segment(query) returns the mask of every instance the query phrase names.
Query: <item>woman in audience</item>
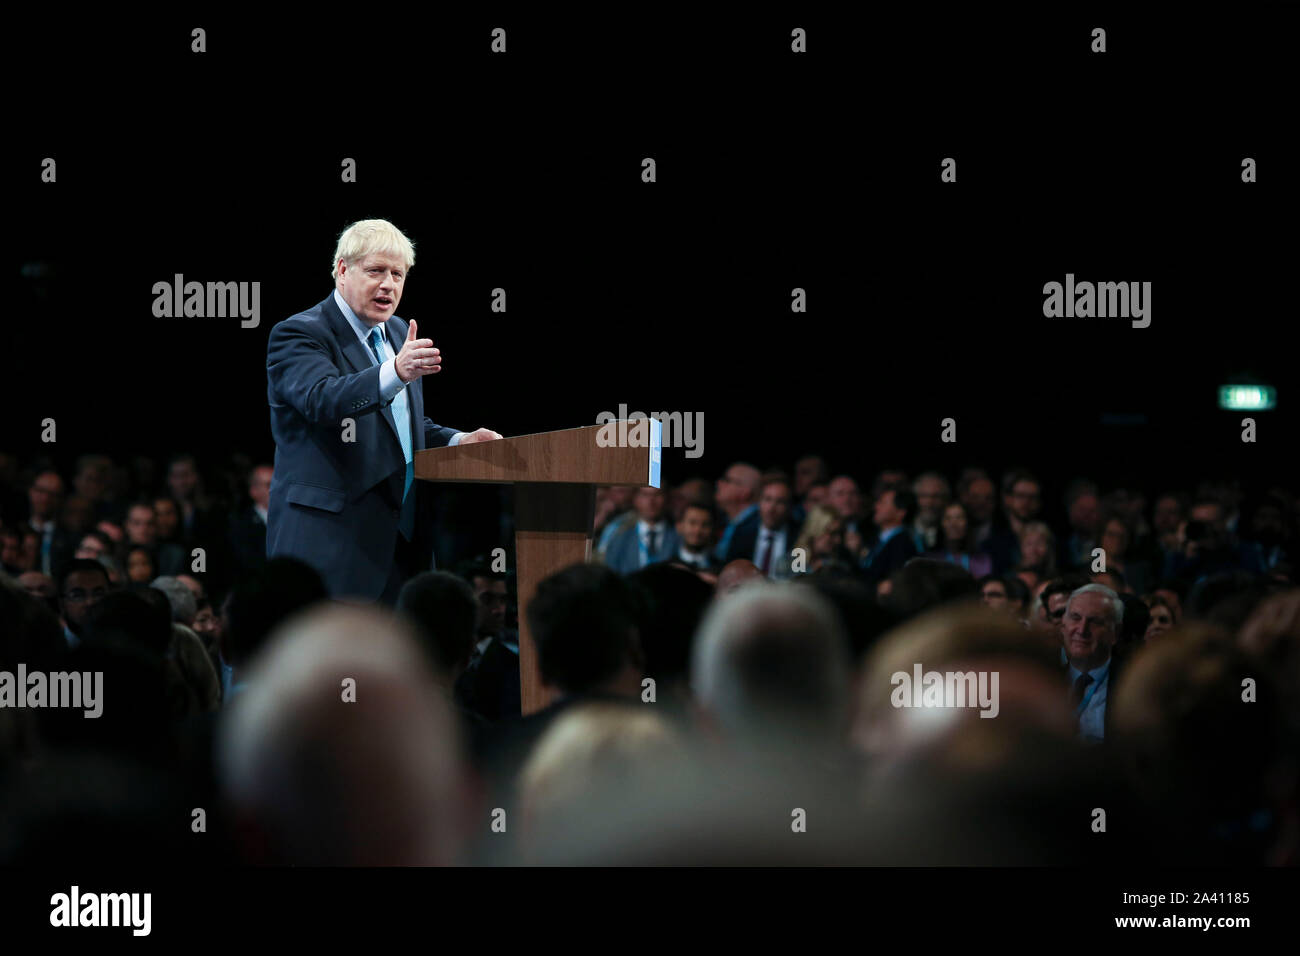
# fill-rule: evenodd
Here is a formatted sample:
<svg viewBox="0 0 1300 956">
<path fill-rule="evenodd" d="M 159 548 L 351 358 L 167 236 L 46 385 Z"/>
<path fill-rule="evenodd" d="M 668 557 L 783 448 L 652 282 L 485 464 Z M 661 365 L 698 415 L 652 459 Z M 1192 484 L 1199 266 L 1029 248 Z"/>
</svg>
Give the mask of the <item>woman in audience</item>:
<svg viewBox="0 0 1300 956">
<path fill-rule="evenodd" d="M 1057 576 L 1055 536 L 1045 522 L 1033 521 L 1024 525 L 1020 534 L 1019 543 L 1021 558 L 1017 573 L 1024 571 L 1034 573 L 1038 581 L 1049 580 Z"/>
<path fill-rule="evenodd" d="M 969 540 L 970 534 L 969 518 L 965 506 L 959 501 L 952 501 L 944 510 L 942 518 L 942 528 L 943 544 L 941 548 L 927 554 L 926 556 L 958 565 L 968 571 L 976 579 L 982 578 L 992 573 L 992 559 L 989 555 L 972 551 Z"/>
<path fill-rule="evenodd" d="M 843 521 L 838 511 L 827 505 L 814 505 L 809 511 L 795 545 L 795 549 L 802 549 L 807 558 L 807 573 L 816 573 L 829 563 L 840 562 L 847 565 L 848 553 L 844 545 Z"/>
<path fill-rule="evenodd" d="M 1144 641 L 1149 641 L 1170 630 L 1174 625 L 1174 610 L 1170 602 L 1164 597 L 1158 594 L 1145 595 L 1144 600 L 1150 610 L 1150 621 L 1144 635 Z"/>
<path fill-rule="evenodd" d="M 1113 513 L 1103 518 L 1100 546 L 1105 553 L 1106 571 L 1118 571 L 1135 594 L 1141 594 L 1147 589 L 1150 575 L 1148 567 L 1143 562 L 1130 560 L 1127 556 L 1129 544 L 1132 539 L 1128 524 L 1121 515 Z"/>
</svg>

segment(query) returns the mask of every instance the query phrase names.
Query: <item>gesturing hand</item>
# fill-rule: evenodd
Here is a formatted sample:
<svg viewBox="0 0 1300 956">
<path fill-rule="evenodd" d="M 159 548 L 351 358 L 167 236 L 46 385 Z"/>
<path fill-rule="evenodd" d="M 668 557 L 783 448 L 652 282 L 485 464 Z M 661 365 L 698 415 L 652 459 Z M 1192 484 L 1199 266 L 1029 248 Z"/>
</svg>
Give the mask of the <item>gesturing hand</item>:
<svg viewBox="0 0 1300 956">
<path fill-rule="evenodd" d="M 416 378 L 439 372 L 441 360 L 440 350 L 433 348 L 432 339 L 417 339 L 417 324 L 413 319 L 408 326 L 408 336 L 396 357 L 395 366 L 396 373 L 401 381 L 408 383 Z"/>
</svg>

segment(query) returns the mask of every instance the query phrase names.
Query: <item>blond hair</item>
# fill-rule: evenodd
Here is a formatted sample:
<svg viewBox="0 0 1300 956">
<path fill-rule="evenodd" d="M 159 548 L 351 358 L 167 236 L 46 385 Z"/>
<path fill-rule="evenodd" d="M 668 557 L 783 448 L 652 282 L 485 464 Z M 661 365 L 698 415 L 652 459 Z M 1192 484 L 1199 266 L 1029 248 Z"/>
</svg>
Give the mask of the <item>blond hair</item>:
<svg viewBox="0 0 1300 956">
<path fill-rule="evenodd" d="M 803 548 L 810 556 L 813 551 L 816 539 L 825 534 L 830 527 L 842 518 L 840 513 L 832 507 L 823 504 L 814 506 L 809 509 L 797 541 L 794 548 Z"/>
<path fill-rule="evenodd" d="M 336 278 L 340 259 L 350 266 L 369 255 L 384 254 L 402 258 L 408 271 L 413 267 L 415 260 L 414 246 L 408 238 L 390 222 L 380 219 L 371 219 L 356 222 L 348 226 L 339 236 L 331 267 L 331 275 Z"/>
<path fill-rule="evenodd" d="M 520 801 L 528 837 L 541 845 L 554 838 L 557 831 L 589 811 L 593 793 L 608 797 L 612 792 L 624 797 L 640 792 L 685 747 L 685 740 L 674 726 L 650 708 L 596 702 L 575 706 L 556 719 L 533 750 L 519 776 Z"/>
</svg>

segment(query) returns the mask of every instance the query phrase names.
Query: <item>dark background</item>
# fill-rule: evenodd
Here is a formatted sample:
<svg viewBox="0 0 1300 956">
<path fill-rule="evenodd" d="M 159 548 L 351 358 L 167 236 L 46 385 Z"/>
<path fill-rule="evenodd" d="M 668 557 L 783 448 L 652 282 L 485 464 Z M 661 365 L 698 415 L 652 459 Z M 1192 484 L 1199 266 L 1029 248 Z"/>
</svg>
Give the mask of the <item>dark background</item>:
<svg viewBox="0 0 1300 956">
<path fill-rule="evenodd" d="M 1069 13 L 874 12 L 855 21 L 847 11 L 569 13 L 410 17 L 381 7 L 287 22 L 186 12 L 139 24 L 107 18 L 66 37 L 38 13 L 14 25 L 14 44 L 27 65 L 9 142 L 10 280 L 19 308 L 4 319 L 3 447 L 25 459 L 47 453 L 68 467 L 77 454 L 197 452 L 201 466 L 239 452 L 271 458 L 264 352 L 271 325 L 331 293 L 325 270 L 339 231 L 357 218 L 388 217 L 414 241 L 418 255 L 398 311 L 444 350 L 444 370 L 424 385 L 428 413 L 441 424 L 518 434 L 590 424 L 602 410 L 705 412 L 704 458 L 665 452 L 665 480 L 717 475 L 737 457 L 786 467 L 810 450 L 866 481 L 882 467 L 1028 466 L 1046 479 L 1049 498 L 1074 474 L 1156 490 L 1210 476 L 1292 484 L 1295 230 L 1293 7 L 1270 4 L 1142 21 L 1120 7 Z M 1152 326 L 1134 330 L 1126 320 L 1045 320 L 1041 286 L 1070 272 L 1080 281 L 1152 281 Z M 154 319 L 152 285 L 178 273 L 196 281 L 262 282 L 261 326 L 244 330 L 237 319 Z M 1279 388 L 1278 409 L 1256 414 L 1258 443 L 1240 442 L 1242 414 L 1217 411 L 1217 386 L 1251 377 Z M 507 27 L 509 53 L 489 54 L 489 30 Z M 809 54 L 789 53 L 791 27 L 809 30 Z M 57 419 L 57 448 L 39 443 L 42 418 Z M 958 444 L 939 443 L 941 418 L 958 420 Z M 1107 28 L 1108 53 L 1089 53 L 1093 25 Z M 807 289 L 809 313 L 789 313 L 792 287 Z M 208 53 L 188 52 L 194 25 L 207 28 Z M 359 183 L 339 182 L 342 157 L 357 159 Z M 957 184 L 938 181 L 944 156 L 958 159 Z M 45 155 L 58 160 L 58 184 L 38 180 Z M 1242 157 L 1257 159 L 1259 183 L 1240 182 Z M 657 159 L 658 183 L 640 182 L 642 157 Z M 490 312 L 490 291 L 506 288 L 509 312 Z"/>
</svg>

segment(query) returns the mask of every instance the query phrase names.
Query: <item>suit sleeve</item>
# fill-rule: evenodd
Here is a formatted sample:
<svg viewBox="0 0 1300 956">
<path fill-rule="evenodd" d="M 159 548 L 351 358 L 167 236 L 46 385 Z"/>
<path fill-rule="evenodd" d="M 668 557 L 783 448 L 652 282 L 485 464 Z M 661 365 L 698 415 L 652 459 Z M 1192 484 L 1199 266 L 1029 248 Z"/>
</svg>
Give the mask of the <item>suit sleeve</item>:
<svg viewBox="0 0 1300 956">
<path fill-rule="evenodd" d="M 454 437 L 459 433 L 457 429 L 435 424 L 430 418 L 424 417 L 425 439 L 425 448 L 443 447 L 449 445 Z"/>
<path fill-rule="evenodd" d="M 379 387 L 380 367 L 376 366 L 361 372 L 342 374 L 325 344 L 294 320 L 285 320 L 273 328 L 268 341 L 267 372 L 273 395 L 296 410 L 314 425 L 332 425 L 340 423 L 343 418 L 376 412 L 381 406 Z"/>
</svg>

